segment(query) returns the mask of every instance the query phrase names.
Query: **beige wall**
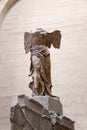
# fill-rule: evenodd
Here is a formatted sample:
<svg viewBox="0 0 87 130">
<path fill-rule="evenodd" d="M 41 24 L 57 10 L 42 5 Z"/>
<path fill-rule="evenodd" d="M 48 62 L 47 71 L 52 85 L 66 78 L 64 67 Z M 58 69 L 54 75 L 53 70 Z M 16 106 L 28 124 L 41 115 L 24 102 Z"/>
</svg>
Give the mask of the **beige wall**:
<svg viewBox="0 0 87 130">
<path fill-rule="evenodd" d="M 0 0 L 0 28 L 1 28 L 3 21 L 6 15 L 9 10 L 18 0 Z"/>
<path fill-rule="evenodd" d="M 1 72 L 0 79 L 0 130 L 9 130 L 10 125 L 9 120 L 9 113 L 10 105 L 16 101 L 17 95 L 21 94 L 25 94 L 30 96 L 31 92 L 28 88 L 28 83 L 31 79 L 27 76 L 29 72 L 29 63 L 30 65 L 29 54 L 25 56 L 24 47 L 24 41 L 23 36 L 25 31 L 29 31 L 33 28 L 40 27 L 48 31 L 52 31 L 57 29 L 61 30 L 62 35 L 61 50 L 53 49 L 55 48 L 50 49 L 51 56 L 52 72 L 53 94 L 59 96 L 63 105 L 64 115 L 69 117 L 76 121 L 75 126 L 77 130 L 87 130 L 87 99 L 86 101 L 87 93 L 87 46 L 86 42 L 87 42 L 86 38 L 87 32 L 87 0 L 75 0 L 77 1 L 71 0 L 35 0 L 29 1 L 31 0 L 20 0 L 10 9 L 3 22 L 0 34 L 0 74 Z"/>
</svg>

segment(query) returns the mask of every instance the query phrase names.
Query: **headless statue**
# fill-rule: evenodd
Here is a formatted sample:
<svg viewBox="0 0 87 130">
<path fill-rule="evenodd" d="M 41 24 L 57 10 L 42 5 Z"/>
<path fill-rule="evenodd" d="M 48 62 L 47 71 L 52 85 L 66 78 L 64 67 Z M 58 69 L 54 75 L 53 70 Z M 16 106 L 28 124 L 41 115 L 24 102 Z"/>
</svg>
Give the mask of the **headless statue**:
<svg viewBox="0 0 87 130">
<path fill-rule="evenodd" d="M 49 33 L 44 30 L 40 28 L 38 28 L 36 29 L 31 31 L 31 33 L 27 32 L 25 32 L 24 37 L 24 43 L 25 53 L 27 54 L 29 51 L 31 54 L 31 59 L 30 57 L 31 63 L 30 68 L 30 72 L 29 76 L 33 77 L 32 78 L 32 82 L 29 83 L 29 89 L 30 87 L 32 91 L 32 93 L 33 91 L 32 96 L 37 95 L 35 96 L 40 95 L 44 95 L 44 96 L 46 95 L 53 96 L 51 92 L 52 85 L 51 80 L 51 68 L 50 57 L 50 53 L 48 49 L 49 48 L 51 47 L 51 44 L 53 44 L 54 48 L 58 48 L 58 49 L 60 48 L 61 36 L 60 32 L 61 31 L 57 30 L 53 32 Z"/>
</svg>

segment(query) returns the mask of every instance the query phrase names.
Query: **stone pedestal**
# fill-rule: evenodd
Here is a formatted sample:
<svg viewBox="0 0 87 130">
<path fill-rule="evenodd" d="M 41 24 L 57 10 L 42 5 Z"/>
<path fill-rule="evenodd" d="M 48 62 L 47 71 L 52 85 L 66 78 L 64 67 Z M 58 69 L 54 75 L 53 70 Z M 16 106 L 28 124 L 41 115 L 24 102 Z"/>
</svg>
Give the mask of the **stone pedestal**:
<svg viewBox="0 0 87 130">
<path fill-rule="evenodd" d="M 63 115 L 63 112 L 62 105 L 58 97 L 54 97 L 44 96 L 35 96 L 31 98 L 33 99 L 41 104 L 49 111 L 53 111 L 59 115 Z"/>
<path fill-rule="evenodd" d="M 61 103 L 58 98 L 51 97 L 47 96 L 37 96 L 30 98 L 24 95 L 20 95 L 19 97 L 18 95 L 18 102 L 15 106 L 11 107 L 11 113 L 10 117 L 11 123 L 11 130 L 74 130 L 74 122 L 70 119 L 66 117 L 63 116 L 62 104 Z"/>
</svg>

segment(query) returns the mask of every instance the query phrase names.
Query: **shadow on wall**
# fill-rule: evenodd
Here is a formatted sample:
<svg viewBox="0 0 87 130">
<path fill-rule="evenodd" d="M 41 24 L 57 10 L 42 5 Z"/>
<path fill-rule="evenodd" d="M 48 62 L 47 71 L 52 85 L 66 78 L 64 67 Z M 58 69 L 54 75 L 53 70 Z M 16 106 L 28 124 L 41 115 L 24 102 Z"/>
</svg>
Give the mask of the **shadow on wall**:
<svg viewBox="0 0 87 130">
<path fill-rule="evenodd" d="M 0 12 L 0 30 L 2 25 L 2 24 L 5 17 L 10 8 L 17 2 L 20 0 L 6 0 L 5 2 L 3 1 L 0 6 L 2 6 L 2 8 Z M 2 0 L 0 0 L 0 1 L 1 1 Z"/>
</svg>

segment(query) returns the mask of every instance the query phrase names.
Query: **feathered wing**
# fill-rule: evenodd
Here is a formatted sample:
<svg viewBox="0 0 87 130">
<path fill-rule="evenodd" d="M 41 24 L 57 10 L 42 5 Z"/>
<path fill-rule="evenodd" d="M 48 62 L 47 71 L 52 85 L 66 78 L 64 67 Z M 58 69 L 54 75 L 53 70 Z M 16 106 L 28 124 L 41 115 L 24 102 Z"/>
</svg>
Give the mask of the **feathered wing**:
<svg viewBox="0 0 87 130">
<path fill-rule="evenodd" d="M 31 47 L 31 34 L 29 32 L 25 32 L 24 35 L 24 45 L 25 53 L 27 54 L 29 51 Z"/>
<path fill-rule="evenodd" d="M 47 38 L 47 45 L 50 49 L 51 45 L 52 43 L 54 47 L 54 48 L 58 48 L 59 49 L 60 48 L 61 40 L 61 34 L 59 30 L 57 30 L 51 33 L 48 33 Z"/>
</svg>

